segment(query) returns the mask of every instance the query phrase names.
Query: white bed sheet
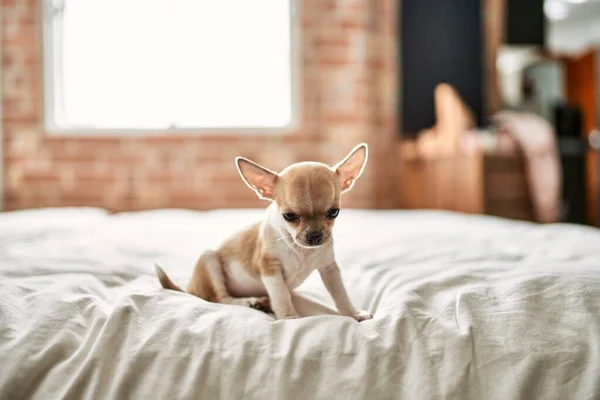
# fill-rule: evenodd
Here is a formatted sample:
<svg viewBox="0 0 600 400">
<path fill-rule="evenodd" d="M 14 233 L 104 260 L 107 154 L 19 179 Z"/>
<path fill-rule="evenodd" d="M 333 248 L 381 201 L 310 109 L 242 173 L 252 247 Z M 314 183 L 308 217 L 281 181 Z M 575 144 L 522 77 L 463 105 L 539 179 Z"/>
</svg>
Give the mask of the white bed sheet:
<svg viewBox="0 0 600 400">
<path fill-rule="evenodd" d="M 528 399 L 591 399 L 600 397 L 600 231 L 574 225 L 538 225 L 495 218 L 429 211 L 416 212 L 344 210 L 338 219 L 336 250 L 347 287 L 355 304 L 374 313 L 374 319 L 360 324 L 346 317 L 325 315 L 275 322 L 266 314 L 242 307 L 213 304 L 186 294 L 162 290 L 152 272 L 156 261 L 180 283 L 186 284 L 197 257 L 206 248 L 214 247 L 230 233 L 262 216 L 259 210 L 197 212 L 170 210 L 110 215 L 99 209 L 50 209 L 0 214 L 0 399 L 119 399 L 123 398 L 222 399 Z M 298 290 L 299 295 L 330 307 L 332 302 L 315 273 Z M 315 308 L 301 306 L 303 314 L 315 314 Z"/>
</svg>

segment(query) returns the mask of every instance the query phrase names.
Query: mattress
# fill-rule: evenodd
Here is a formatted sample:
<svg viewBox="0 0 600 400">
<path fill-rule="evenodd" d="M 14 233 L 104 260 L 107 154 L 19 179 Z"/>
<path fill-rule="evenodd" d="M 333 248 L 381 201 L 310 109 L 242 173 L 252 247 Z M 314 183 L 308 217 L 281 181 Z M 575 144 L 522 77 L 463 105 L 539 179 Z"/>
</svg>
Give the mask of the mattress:
<svg viewBox="0 0 600 400">
<path fill-rule="evenodd" d="M 209 303 L 188 294 L 163 290 L 154 275 L 153 264 L 158 262 L 179 284 L 186 284 L 198 255 L 205 249 L 216 247 L 228 234 L 261 217 L 261 210 L 218 210 L 207 212 L 162 210 L 112 215 L 98 209 L 75 208 L 33 210 L 0 214 L 0 399 L 392 399 L 591 399 L 600 397 L 600 232 L 596 229 L 564 224 L 544 225 L 438 211 L 381 211 L 343 210 L 337 222 L 335 249 L 346 286 L 355 305 L 373 313 L 374 319 L 360 323 L 334 313 L 333 303 L 315 272 L 297 289 L 293 299 L 304 319 L 276 321 L 263 312 L 244 307 Z"/>
</svg>

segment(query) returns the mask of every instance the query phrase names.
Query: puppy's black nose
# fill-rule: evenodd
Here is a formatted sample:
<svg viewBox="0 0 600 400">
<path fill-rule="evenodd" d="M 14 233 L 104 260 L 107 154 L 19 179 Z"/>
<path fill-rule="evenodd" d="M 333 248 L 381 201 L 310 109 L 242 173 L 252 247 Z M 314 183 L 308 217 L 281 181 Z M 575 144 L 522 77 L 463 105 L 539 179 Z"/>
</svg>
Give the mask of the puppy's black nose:
<svg viewBox="0 0 600 400">
<path fill-rule="evenodd" d="M 323 235 L 322 231 L 311 231 L 306 234 L 306 239 L 308 243 L 312 246 L 315 246 L 320 244 L 322 240 L 323 236 Z"/>
</svg>

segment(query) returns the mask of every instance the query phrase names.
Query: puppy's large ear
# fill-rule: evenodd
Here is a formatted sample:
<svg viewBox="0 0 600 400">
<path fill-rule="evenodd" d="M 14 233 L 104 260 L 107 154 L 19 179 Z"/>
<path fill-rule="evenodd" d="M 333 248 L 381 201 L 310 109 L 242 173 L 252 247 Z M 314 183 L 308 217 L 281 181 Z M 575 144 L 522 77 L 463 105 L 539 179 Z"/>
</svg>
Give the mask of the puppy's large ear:
<svg viewBox="0 0 600 400">
<path fill-rule="evenodd" d="M 259 198 L 267 200 L 273 200 L 274 198 L 275 187 L 278 177 L 276 173 L 263 167 L 252 161 L 242 157 L 237 157 L 236 160 L 237 169 L 246 185 L 256 192 Z"/>
<path fill-rule="evenodd" d="M 362 173 L 366 164 L 368 156 L 368 149 L 367 144 L 363 143 L 357 146 L 353 149 L 350 152 L 344 159 L 334 166 L 334 168 L 339 179 L 342 193 L 351 189 L 356 181 Z"/>
</svg>

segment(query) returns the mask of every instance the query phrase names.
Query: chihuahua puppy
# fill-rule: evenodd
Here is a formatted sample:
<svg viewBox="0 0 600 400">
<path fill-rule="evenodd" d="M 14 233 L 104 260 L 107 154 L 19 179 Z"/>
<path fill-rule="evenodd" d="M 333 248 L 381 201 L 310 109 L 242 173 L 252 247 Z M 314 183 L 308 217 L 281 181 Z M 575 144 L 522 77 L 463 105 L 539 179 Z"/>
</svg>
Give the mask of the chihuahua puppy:
<svg viewBox="0 0 600 400">
<path fill-rule="evenodd" d="M 270 201 L 263 219 L 230 237 L 216 251 L 210 250 L 201 254 L 186 291 L 207 301 L 246 306 L 267 311 L 272 310 L 277 319 L 288 319 L 300 317 L 291 300 L 291 291 L 302 283 L 310 273 L 317 269 L 340 314 L 361 321 L 373 318 L 367 311 L 359 310 L 351 302 L 341 278 L 340 270 L 334 257 L 332 231 L 334 223 L 340 212 L 342 194 L 350 190 L 362 173 L 368 158 L 367 144 L 359 144 L 345 158 L 333 167 L 318 162 L 303 162 L 290 165 L 278 174 L 243 157 L 236 157 L 237 169 L 246 185 L 262 199 Z M 156 265 L 156 272 L 163 288 L 184 291 L 173 283 L 161 268 Z"/>
</svg>

